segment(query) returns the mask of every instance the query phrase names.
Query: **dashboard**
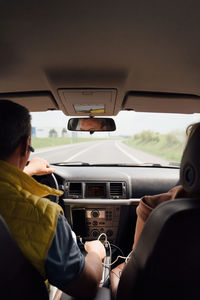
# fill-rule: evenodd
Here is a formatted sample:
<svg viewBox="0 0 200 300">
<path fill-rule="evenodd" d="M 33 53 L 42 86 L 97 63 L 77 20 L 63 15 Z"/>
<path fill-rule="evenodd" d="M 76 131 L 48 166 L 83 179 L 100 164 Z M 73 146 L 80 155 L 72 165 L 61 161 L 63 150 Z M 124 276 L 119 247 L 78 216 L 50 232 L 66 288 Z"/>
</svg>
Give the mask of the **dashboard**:
<svg viewBox="0 0 200 300">
<path fill-rule="evenodd" d="M 147 167 L 112 167 L 90 166 L 60 166 L 54 165 L 56 182 L 57 186 L 53 182 L 48 182 L 49 177 L 42 176 L 37 178 L 40 182 L 51 186 L 63 190 L 63 194 L 58 201 L 63 208 L 65 215 L 73 230 L 77 236 L 83 239 L 83 241 L 97 239 L 101 233 L 106 233 L 109 241 L 116 244 L 124 243 L 125 238 L 132 239 L 136 218 L 136 208 L 141 197 L 145 195 L 152 195 L 162 193 L 167 191 L 178 184 L 179 176 L 179 168 Z"/>
</svg>

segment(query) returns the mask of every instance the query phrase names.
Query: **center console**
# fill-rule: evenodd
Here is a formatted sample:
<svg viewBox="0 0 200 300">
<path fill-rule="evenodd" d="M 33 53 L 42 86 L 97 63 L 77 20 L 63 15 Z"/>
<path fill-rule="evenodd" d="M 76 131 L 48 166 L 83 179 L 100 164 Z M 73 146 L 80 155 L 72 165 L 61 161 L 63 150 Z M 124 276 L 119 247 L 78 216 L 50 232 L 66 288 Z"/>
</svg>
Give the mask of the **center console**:
<svg viewBox="0 0 200 300">
<path fill-rule="evenodd" d="M 77 236 L 80 236 L 84 238 L 84 240 L 93 240 L 98 238 L 101 233 L 105 233 L 107 235 L 109 242 L 115 242 L 117 234 L 118 227 L 120 214 L 120 206 L 110 206 L 102 207 L 98 205 L 87 205 L 87 208 L 79 207 L 74 207 L 71 209 L 72 215 L 72 227 Z"/>
<path fill-rule="evenodd" d="M 65 211 L 68 220 L 71 225 L 74 232 L 85 241 L 97 239 L 101 233 L 106 233 L 109 242 L 114 243 L 116 239 L 120 215 L 120 206 L 117 202 L 117 200 L 128 199 L 127 188 L 127 184 L 125 181 L 121 182 L 93 182 L 89 181 L 85 182 L 70 182 L 66 181 L 64 184 L 64 202 L 67 208 Z M 108 200 L 112 200 L 116 205 L 110 204 Z M 69 203 L 68 208 L 67 203 Z"/>
</svg>

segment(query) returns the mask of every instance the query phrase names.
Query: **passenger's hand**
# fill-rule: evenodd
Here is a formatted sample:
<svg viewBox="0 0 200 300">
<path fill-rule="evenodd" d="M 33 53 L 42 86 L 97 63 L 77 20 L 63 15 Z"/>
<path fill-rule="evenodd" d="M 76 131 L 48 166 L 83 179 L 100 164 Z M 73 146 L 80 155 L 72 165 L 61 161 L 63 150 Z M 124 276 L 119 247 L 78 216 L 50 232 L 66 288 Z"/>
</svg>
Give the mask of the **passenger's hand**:
<svg viewBox="0 0 200 300">
<path fill-rule="evenodd" d="M 49 163 L 45 160 L 41 158 L 34 158 L 29 161 L 27 166 L 25 167 L 23 171 L 30 176 L 37 175 L 43 175 L 50 174 L 54 172 L 54 169 L 50 168 L 50 167 Z"/>
<path fill-rule="evenodd" d="M 86 242 L 84 245 L 85 249 L 88 253 L 93 252 L 94 252 L 99 255 L 100 259 L 103 260 L 105 258 L 106 254 L 105 248 L 102 243 L 98 240 L 94 241 Z"/>
</svg>

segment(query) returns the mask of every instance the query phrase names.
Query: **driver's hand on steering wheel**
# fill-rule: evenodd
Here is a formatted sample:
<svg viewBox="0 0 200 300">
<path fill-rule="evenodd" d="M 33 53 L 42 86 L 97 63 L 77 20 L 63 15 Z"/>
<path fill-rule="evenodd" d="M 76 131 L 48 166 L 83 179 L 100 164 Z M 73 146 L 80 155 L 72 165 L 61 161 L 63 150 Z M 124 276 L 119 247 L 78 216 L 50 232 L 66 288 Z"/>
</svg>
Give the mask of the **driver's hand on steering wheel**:
<svg viewBox="0 0 200 300">
<path fill-rule="evenodd" d="M 54 172 L 54 169 L 52 169 L 47 161 L 41 158 L 32 158 L 27 164 L 23 171 L 28 175 L 30 176 L 37 175 L 37 176 L 51 174 Z"/>
</svg>

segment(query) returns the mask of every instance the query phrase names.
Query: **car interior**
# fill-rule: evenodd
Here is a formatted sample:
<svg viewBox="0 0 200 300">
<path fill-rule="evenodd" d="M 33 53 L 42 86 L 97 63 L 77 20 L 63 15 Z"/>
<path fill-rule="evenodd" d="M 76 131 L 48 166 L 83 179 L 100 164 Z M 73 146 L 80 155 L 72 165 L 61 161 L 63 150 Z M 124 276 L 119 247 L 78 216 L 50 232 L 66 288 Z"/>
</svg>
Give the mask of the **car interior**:
<svg viewBox="0 0 200 300">
<path fill-rule="evenodd" d="M 151 130 L 151 122 L 147 116 L 154 114 L 162 114 L 159 126 L 170 125 L 169 114 L 173 115 L 177 123 L 181 122 L 178 116 L 187 115 L 188 125 L 198 119 L 200 111 L 200 74 L 199 1 L 143 1 L 93 1 L 89 0 L 81 1 L 8 1 L 1 1 L 0 19 L 0 100 L 8 99 L 27 107 L 31 113 L 39 113 L 45 119 L 45 113 L 50 116 L 47 120 L 48 124 L 59 121 L 58 113 L 62 112 L 66 119 L 62 126 L 66 126 L 68 135 L 75 139 L 87 136 L 93 139 L 89 147 L 85 140 L 76 154 L 74 144 L 69 145 L 69 155 L 64 145 L 54 149 L 50 160 L 48 154 L 49 149 L 37 151 L 33 155 L 40 157 L 44 156 L 55 170 L 52 175 L 34 176 L 36 181 L 64 191 L 61 197 L 49 196 L 50 200 L 56 202 L 61 206 L 82 250 L 86 241 L 100 239 L 107 246 L 101 283 L 95 300 L 112 299 L 109 275 L 114 267 L 125 259 L 127 263 L 120 279 L 116 299 L 188 299 L 190 290 L 190 298 L 194 299 L 199 292 L 199 234 L 200 228 L 198 199 L 177 200 L 160 205 L 152 214 L 145 227 L 135 251 L 131 253 L 137 217 L 136 209 L 142 196 L 164 193 L 181 183 L 187 190 L 187 181 L 191 174 L 185 171 L 190 163 L 195 169 L 196 186 L 189 191 L 199 194 L 198 150 L 185 150 L 181 164 L 173 162 L 165 165 L 158 161 L 135 159 L 134 163 L 126 162 L 122 157 L 113 161 L 116 153 L 105 146 L 111 139 L 121 152 L 131 159 L 136 155 L 128 152 L 123 143 L 117 141 L 127 138 L 129 129 L 124 127 L 117 138 L 114 134 L 118 127 L 118 115 L 126 113 L 133 117 L 129 125 L 134 127 L 137 112 L 142 114 L 141 127 L 148 122 L 147 127 Z M 0 274 L 2 286 L 10 288 L 21 277 L 20 299 L 73 299 L 54 288 L 47 294 L 40 277 L 34 280 L 35 288 L 27 281 L 27 277 L 36 278 L 38 273 L 26 266 L 30 264 L 23 259 L 3 220 L 0 220 L 1 258 L 1 269 Z M 100 119 L 106 122 L 98 129 L 91 126 L 86 129 L 80 123 L 87 117 L 89 121 Z M 91 161 L 78 158 L 89 150 Z M 13 270 L 15 256 L 19 264 L 17 271 Z M 92 159 L 95 154 L 102 159 L 100 163 Z M 18 299 L 16 292 L 6 299 Z M 186 147 L 193 146 L 192 141 Z M 6 251 L 8 242 L 10 251 Z M 99 147 L 100 153 L 96 153 Z"/>
</svg>

